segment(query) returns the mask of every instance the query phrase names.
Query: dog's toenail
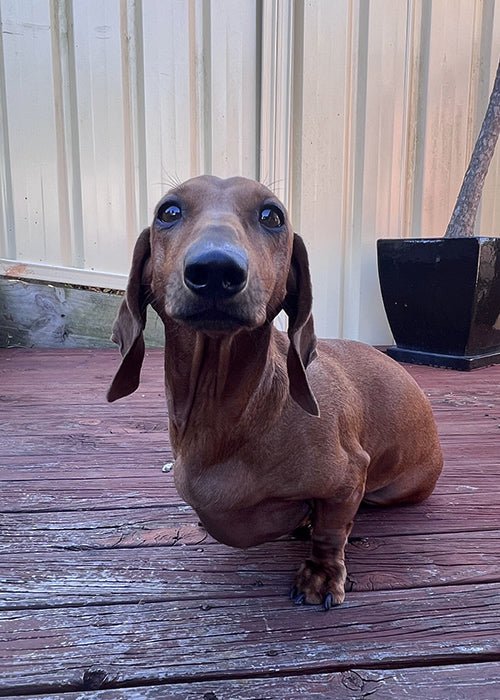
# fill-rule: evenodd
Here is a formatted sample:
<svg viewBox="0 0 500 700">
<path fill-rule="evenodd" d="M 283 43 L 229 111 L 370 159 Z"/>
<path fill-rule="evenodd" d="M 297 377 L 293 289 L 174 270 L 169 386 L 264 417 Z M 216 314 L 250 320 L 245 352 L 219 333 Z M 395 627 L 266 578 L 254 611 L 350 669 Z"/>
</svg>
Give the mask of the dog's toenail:
<svg viewBox="0 0 500 700">
<path fill-rule="evenodd" d="M 328 593 L 324 600 L 323 605 L 324 609 L 327 611 L 331 609 L 334 605 L 334 599 L 332 594 Z"/>
</svg>

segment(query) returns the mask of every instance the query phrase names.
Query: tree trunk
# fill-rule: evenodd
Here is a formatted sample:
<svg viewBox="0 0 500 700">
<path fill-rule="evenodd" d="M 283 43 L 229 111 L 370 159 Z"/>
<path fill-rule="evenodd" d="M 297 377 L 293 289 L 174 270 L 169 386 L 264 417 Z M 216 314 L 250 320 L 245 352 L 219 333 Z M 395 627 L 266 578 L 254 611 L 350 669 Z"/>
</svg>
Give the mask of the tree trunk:
<svg viewBox="0 0 500 700">
<path fill-rule="evenodd" d="M 484 120 L 476 143 L 449 223 L 444 238 L 473 237 L 476 217 L 484 182 L 495 148 L 500 131 L 500 63 L 499 63 L 493 88 Z"/>
</svg>

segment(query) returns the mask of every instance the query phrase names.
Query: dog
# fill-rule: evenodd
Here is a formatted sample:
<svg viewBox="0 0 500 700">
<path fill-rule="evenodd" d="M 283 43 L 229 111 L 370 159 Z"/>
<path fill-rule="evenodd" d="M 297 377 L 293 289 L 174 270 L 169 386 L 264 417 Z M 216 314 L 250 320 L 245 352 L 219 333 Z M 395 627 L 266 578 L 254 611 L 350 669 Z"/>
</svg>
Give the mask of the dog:
<svg viewBox="0 0 500 700">
<path fill-rule="evenodd" d="M 430 403 L 410 375 L 392 359 L 368 345 L 353 341 L 318 341 L 314 333 L 311 282 L 306 248 L 301 237 L 293 232 L 285 206 L 266 186 L 242 177 L 222 179 L 201 175 L 171 189 L 157 204 L 152 225 L 141 233 L 136 243 L 126 292 L 113 328 L 112 339 L 119 345 L 122 360 L 106 396 L 111 402 L 137 390 L 145 348 L 143 337 L 148 303 L 154 308 L 165 326 L 165 383 L 171 440 L 175 458 L 174 479 L 180 496 L 195 509 L 204 527 L 218 541 L 242 549 L 287 535 L 304 525 L 311 530 L 311 554 L 296 573 L 291 595 L 295 603 L 321 604 L 326 610 L 344 601 L 346 572 L 343 552 L 360 502 L 381 506 L 418 502 L 431 495 L 442 468 L 442 454 Z M 277 330 L 273 321 L 282 309 L 288 317 L 288 333 Z"/>
</svg>

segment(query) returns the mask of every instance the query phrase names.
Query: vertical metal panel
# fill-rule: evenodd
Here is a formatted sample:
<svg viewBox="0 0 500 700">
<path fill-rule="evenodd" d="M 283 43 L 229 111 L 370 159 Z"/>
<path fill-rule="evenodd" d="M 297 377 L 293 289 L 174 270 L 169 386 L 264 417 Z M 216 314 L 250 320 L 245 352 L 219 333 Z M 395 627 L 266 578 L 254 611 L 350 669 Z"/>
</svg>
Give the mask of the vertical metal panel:
<svg viewBox="0 0 500 700">
<path fill-rule="evenodd" d="M 211 132 L 209 137 L 211 145 L 211 162 L 207 164 L 207 170 L 225 177 L 238 174 L 254 178 L 258 176 L 258 97 L 257 50 L 261 38 L 257 36 L 257 0 L 210 0 L 210 70 L 208 86 L 211 106 Z"/>
<path fill-rule="evenodd" d="M 291 175 L 293 183 L 292 217 L 296 228 L 303 236 L 308 245 L 311 270 L 314 282 L 314 307 L 317 331 L 321 336 L 337 334 L 341 323 L 342 273 L 344 251 L 341 225 L 343 208 L 344 146 L 346 107 L 345 101 L 347 65 L 351 57 L 346 55 L 349 3 L 314 2 L 304 3 L 296 37 L 302 61 L 294 65 L 294 80 L 298 93 L 294 102 Z"/>
<path fill-rule="evenodd" d="M 83 0 L 0 0 L 0 148 L 0 269 L 59 281 L 124 286 L 131 252 L 138 231 L 149 222 L 155 202 L 171 184 L 202 172 L 256 177 L 271 185 L 289 206 L 294 224 L 309 246 L 314 286 L 316 324 L 320 335 L 353 337 L 376 343 L 390 340 L 377 286 L 375 247 L 377 237 L 443 236 L 485 110 L 500 53 L 500 11 L 495 0 L 384 0 L 353 2 L 342 0 Z M 496 153 L 486 182 L 476 231 L 489 235 L 500 234 L 500 156 Z"/>
<path fill-rule="evenodd" d="M 146 115 L 149 210 L 171 184 L 201 173 L 214 173 L 222 177 L 237 174 L 258 177 L 258 128 L 259 120 L 257 92 L 259 83 L 257 71 L 259 35 L 257 31 L 257 3 L 246 0 L 192 0 L 188 2 L 152 0 L 144 5 L 144 36 Z"/>
<path fill-rule="evenodd" d="M 186 180 L 201 166 L 200 142 L 203 143 L 203 126 L 199 118 L 199 96 L 202 92 L 203 70 L 201 63 L 203 35 L 202 2 L 179 2 L 175 0 L 148 0 L 144 8 L 143 22 L 144 36 L 144 55 L 146 139 L 148 186 L 148 217 L 161 195 L 168 189 L 172 182 Z"/>
<path fill-rule="evenodd" d="M 294 40 L 294 30 L 299 19 L 294 11 L 297 5 L 286 0 L 277 1 L 264 3 L 262 9 L 260 99 L 260 137 L 259 180 L 271 188 L 282 200 L 288 206 L 291 200 L 291 152 L 293 132 L 292 127 L 293 118 L 297 116 L 293 110 L 294 87 L 301 83 L 294 80 L 294 65 L 302 66 L 302 56 L 298 42 Z"/>
<path fill-rule="evenodd" d="M 125 194 L 122 208 L 127 227 L 127 237 L 130 247 L 134 244 L 138 232 L 145 224 L 149 217 L 147 195 L 146 124 L 146 118 L 144 84 L 144 58 L 143 35 L 142 0 L 121 0 L 120 27 L 122 62 L 123 107 L 125 174 Z"/>
<path fill-rule="evenodd" d="M 119 3 L 112 0 L 105 0 L 97 3 L 92 0 L 79 0 L 74 6 L 75 59 L 77 78 L 78 107 L 85 258 L 85 267 L 91 270 L 98 269 L 105 264 L 109 272 L 122 272 L 128 264 L 131 244 L 130 239 L 132 232 L 127 231 L 127 204 L 124 107 L 125 101 L 122 67 L 121 16 Z"/>
<path fill-rule="evenodd" d="M 3 31 L 0 31 L 0 155 L 0 225 L 1 229 L 0 242 L 0 253 L 4 258 L 15 259 L 17 254 L 12 184 L 10 148 L 8 124 L 8 117 L 4 50 Z M 0 4 L 0 28 L 4 26 L 2 19 L 2 9 Z"/>
<path fill-rule="evenodd" d="M 62 264 L 59 233 L 60 224 L 59 217 L 57 178 L 57 166 L 55 157 L 57 140 L 55 127 L 54 94 L 51 54 L 51 22 L 49 5 L 45 2 L 11 2 L 2 2 L 3 56 L 3 72 L 5 96 L 5 107 L 3 117 L 6 121 L 9 142 L 8 147 L 13 214 L 16 238 L 16 259 L 40 262 L 49 260 L 54 264 Z"/>
<path fill-rule="evenodd" d="M 57 152 L 59 227 L 60 255 L 62 264 L 66 266 L 85 267 L 80 161 L 79 150 L 79 134 L 77 105 L 72 3 L 68 0 L 51 0 L 51 11 L 52 63 L 54 85 L 54 99 Z"/>
</svg>

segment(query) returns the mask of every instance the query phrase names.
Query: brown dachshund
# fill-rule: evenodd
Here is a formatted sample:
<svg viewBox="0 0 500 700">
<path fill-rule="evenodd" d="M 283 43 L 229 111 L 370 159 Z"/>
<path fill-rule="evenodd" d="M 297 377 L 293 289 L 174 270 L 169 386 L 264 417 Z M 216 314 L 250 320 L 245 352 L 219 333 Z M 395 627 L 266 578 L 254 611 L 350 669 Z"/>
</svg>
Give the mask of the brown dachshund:
<svg viewBox="0 0 500 700">
<path fill-rule="evenodd" d="M 112 332 L 123 358 L 107 395 L 111 402 L 137 389 L 144 352 L 143 332 L 147 305 L 151 304 L 165 324 L 165 380 L 171 439 L 175 455 L 174 478 L 179 493 L 197 512 L 208 532 L 225 544 L 245 548 L 289 534 L 301 525 L 311 525 L 312 552 L 297 574 L 291 595 L 296 603 L 322 603 L 326 609 L 344 600 L 345 567 L 344 550 L 360 502 L 379 505 L 421 501 L 431 494 L 442 468 L 442 455 L 429 402 L 410 375 L 393 360 L 369 346 L 353 341 L 316 342 L 311 312 L 312 294 L 307 255 L 302 239 L 293 232 L 285 208 L 272 192 L 259 183 L 238 177 L 225 180 L 203 175 L 174 188 L 158 203 L 151 227 L 143 231 L 136 244 L 127 290 Z M 287 335 L 274 328 L 273 320 L 283 308 L 290 321 Z"/>
</svg>

